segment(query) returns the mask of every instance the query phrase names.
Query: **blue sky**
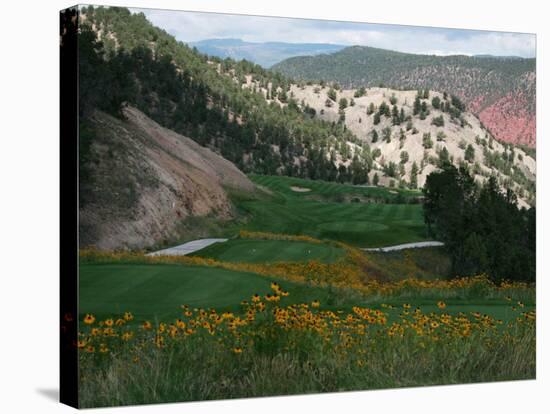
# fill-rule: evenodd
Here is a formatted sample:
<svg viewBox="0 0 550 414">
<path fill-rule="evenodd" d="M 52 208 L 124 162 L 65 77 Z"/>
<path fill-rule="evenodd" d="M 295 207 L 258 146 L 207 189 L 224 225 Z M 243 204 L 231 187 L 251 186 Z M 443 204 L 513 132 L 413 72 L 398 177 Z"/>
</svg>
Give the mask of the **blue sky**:
<svg viewBox="0 0 550 414">
<path fill-rule="evenodd" d="M 361 23 L 339 22 L 316 20 L 247 16 L 148 9 L 132 9 L 133 12 L 143 12 L 154 25 L 161 27 L 181 41 L 188 42 L 216 38 L 237 38 L 252 42 L 278 41 L 296 43 L 330 43 L 346 45 L 359 45 L 377 47 L 405 52 L 442 55 L 460 54 L 473 55 L 477 54 L 510 55 L 525 57 L 534 57 L 536 53 L 535 35 L 528 34 L 437 28 Z"/>
</svg>

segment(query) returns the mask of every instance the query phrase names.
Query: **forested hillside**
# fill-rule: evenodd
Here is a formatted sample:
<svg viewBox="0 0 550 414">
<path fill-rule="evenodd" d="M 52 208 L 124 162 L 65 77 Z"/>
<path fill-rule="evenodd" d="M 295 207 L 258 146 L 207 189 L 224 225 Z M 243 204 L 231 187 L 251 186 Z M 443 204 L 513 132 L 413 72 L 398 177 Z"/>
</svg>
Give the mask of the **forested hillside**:
<svg viewBox="0 0 550 414">
<path fill-rule="evenodd" d="M 409 54 L 369 47 L 353 46 L 335 53 L 316 56 L 307 56 L 290 58 L 274 66 L 274 70 L 297 79 L 335 81 L 347 88 L 369 87 L 382 85 L 399 89 L 412 89 L 425 88 L 452 93 L 463 99 L 467 104 L 469 110 L 476 114 L 498 139 L 507 142 L 535 147 L 536 60 L 532 59 L 492 57 L 442 56 Z"/>
<path fill-rule="evenodd" d="M 131 14 L 126 8 L 81 8 L 80 60 L 81 88 L 81 114 L 95 106 L 119 117 L 123 101 L 132 104 L 163 126 L 190 137 L 199 143 L 214 149 L 245 172 L 250 172 L 349 181 L 355 176 L 357 181 L 364 181 L 371 162 L 368 145 L 363 145 L 343 124 L 326 122 L 301 109 L 287 95 L 291 82 L 281 75 L 275 74 L 247 61 L 219 60 L 199 53 L 148 22 L 143 14 Z M 355 171 L 348 171 L 346 166 L 340 167 L 325 156 L 343 143 L 354 145 Z M 255 87 L 247 89 L 244 84 L 252 81 Z"/>
<path fill-rule="evenodd" d="M 84 118 L 96 107 L 121 119 L 123 105 L 132 105 L 163 126 L 188 137 L 220 154 L 246 173 L 290 176 L 358 184 L 389 185 L 414 188 L 421 188 L 427 175 L 447 160 L 457 166 L 466 164 L 480 184 L 494 174 L 501 187 L 516 191 L 522 201 L 532 205 L 535 199 L 535 161 L 529 152 L 499 143 L 478 119 L 468 111 L 464 101 L 455 94 L 424 89 L 407 91 L 382 88 L 341 90 L 335 83 L 297 82 L 244 60 L 220 59 L 201 54 L 148 22 L 143 14 L 133 14 L 124 8 L 82 8 L 80 41 L 81 113 Z"/>
</svg>

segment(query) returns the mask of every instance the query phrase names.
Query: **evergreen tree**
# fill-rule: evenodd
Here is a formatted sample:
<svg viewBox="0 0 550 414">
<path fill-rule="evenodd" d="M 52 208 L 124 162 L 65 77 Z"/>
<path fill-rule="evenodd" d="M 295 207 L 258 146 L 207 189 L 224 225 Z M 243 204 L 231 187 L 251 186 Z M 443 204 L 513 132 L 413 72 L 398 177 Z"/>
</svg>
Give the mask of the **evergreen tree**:
<svg viewBox="0 0 550 414">
<path fill-rule="evenodd" d="M 438 165 L 439 167 L 443 167 L 448 164 L 450 164 L 450 155 L 446 147 L 443 147 L 439 152 L 439 160 Z"/>
<path fill-rule="evenodd" d="M 365 87 L 361 87 L 355 91 L 354 96 L 354 97 L 358 98 L 364 96 L 366 94 L 366 90 Z"/>
<path fill-rule="evenodd" d="M 377 142 L 379 137 L 377 131 L 374 129 L 373 128 L 371 135 L 372 133 L 372 143 L 376 143 Z"/>
<path fill-rule="evenodd" d="M 432 125 L 434 125 L 438 127 L 443 127 L 444 125 L 444 120 L 443 115 L 440 115 L 440 116 L 432 118 Z"/>
<path fill-rule="evenodd" d="M 424 218 L 431 234 L 445 243 L 445 248 L 451 258 L 453 273 L 460 276 L 485 273 L 496 283 L 506 280 L 535 280 L 536 212 L 534 208 L 528 210 L 518 208 L 516 196 L 509 190 L 505 195 L 499 187 L 496 177 L 491 176 L 479 191 L 468 170 L 447 164 L 441 171 L 434 172 L 428 176 L 423 190 L 425 199 L 424 208 Z"/>
<path fill-rule="evenodd" d="M 344 97 L 339 100 L 339 108 L 340 110 L 344 110 L 348 106 L 348 102 L 346 98 Z"/>
<path fill-rule="evenodd" d="M 411 168 L 410 179 L 410 183 L 409 187 L 412 189 L 416 189 L 418 186 L 418 177 L 417 179 L 418 173 L 418 167 L 415 161 L 414 161 Z"/>
<path fill-rule="evenodd" d="M 423 138 L 422 143 L 425 149 L 429 149 L 433 147 L 433 142 L 431 139 L 431 135 L 429 132 L 423 134 Z"/>
<path fill-rule="evenodd" d="M 471 163 L 474 162 L 475 156 L 475 151 L 474 147 L 470 144 L 469 144 L 466 149 L 465 152 L 464 159 L 469 162 Z"/>
<path fill-rule="evenodd" d="M 420 97 L 417 95 L 414 102 L 413 107 L 413 115 L 417 115 L 420 113 L 421 109 L 421 104 Z"/>
<path fill-rule="evenodd" d="M 388 143 L 392 142 L 391 141 L 391 128 L 389 127 L 385 127 L 382 131 L 383 135 L 383 139 Z"/>
<path fill-rule="evenodd" d="M 375 108 L 374 103 L 371 102 L 368 107 L 367 110 L 367 115 L 370 115 L 375 112 Z"/>
</svg>

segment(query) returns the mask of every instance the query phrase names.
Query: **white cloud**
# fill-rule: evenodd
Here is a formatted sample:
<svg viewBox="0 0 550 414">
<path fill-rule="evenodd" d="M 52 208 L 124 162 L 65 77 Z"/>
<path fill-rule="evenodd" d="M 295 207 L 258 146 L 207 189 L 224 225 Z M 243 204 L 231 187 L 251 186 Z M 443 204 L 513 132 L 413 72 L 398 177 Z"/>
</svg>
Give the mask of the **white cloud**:
<svg viewBox="0 0 550 414">
<path fill-rule="evenodd" d="M 348 45 L 364 45 L 406 52 L 443 55 L 458 54 L 472 55 L 476 54 L 515 55 L 525 57 L 535 57 L 535 35 L 514 33 L 477 31 L 453 29 L 404 26 L 381 25 L 364 23 L 351 23 L 314 20 L 280 18 L 158 10 L 142 10 L 153 24 L 164 29 L 179 40 L 187 42 L 215 38 L 236 38 L 254 42 L 277 41 L 296 43 L 330 43 Z M 141 11 L 135 8 L 134 12 Z"/>
</svg>

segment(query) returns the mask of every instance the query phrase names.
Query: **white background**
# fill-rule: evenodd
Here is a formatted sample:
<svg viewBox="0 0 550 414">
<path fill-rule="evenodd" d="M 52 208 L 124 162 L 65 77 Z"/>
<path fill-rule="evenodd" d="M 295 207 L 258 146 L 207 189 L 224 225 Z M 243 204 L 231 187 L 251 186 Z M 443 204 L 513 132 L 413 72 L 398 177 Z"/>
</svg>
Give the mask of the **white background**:
<svg viewBox="0 0 550 414">
<path fill-rule="evenodd" d="M 68 412 L 73 410 L 57 403 L 58 383 L 58 239 L 59 213 L 58 165 L 59 161 L 58 108 L 58 10 L 70 6 L 69 2 L 57 0 L 28 2 L 5 0 L 0 13 L 0 359 L 0 411 L 4 413 Z M 334 413 L 340 411 L 431 413 L 539 413 L 550 407 L 548 369 L 547 319 L 545 301 L 548 296 L 548 235 L 549 187 L 550 182 L 548 158 L 550 153 L 548 117 L 550 49 L 549 12 L 542 1 L 468 1 L 422 1 L 392 0 L 386 1 L 342 0 L 327 2 L 299 0 L 236 0 L 226 1 L 175 0 L 111 1 L 111 5 L 134 6 L 294 17 L 529 32 L 537 32 L 537 89 L 538 115 L 537 119 L 538 197 L 538 284 L 537 316 L 538 328 L 537 381 L 451 386 L 307 396 L 103 409 L 102 413 L 121 412 L 158 413 L 205 412 L 248 413 L 297 412 Z"/>
</svg>

